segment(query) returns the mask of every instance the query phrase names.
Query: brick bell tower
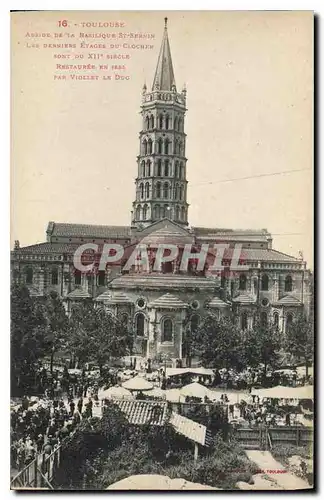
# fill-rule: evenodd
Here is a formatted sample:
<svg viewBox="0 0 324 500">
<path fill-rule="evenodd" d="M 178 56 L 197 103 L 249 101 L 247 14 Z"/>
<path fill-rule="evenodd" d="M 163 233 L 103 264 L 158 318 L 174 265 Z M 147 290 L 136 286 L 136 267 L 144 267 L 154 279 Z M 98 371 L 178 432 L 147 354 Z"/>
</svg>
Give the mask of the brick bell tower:
<svg viewBox="0 0 324 500">
<path fill-rule="evenodd" d="M 188 226 L 188 215 L 186 165 L 187 160 L 185 156 L 186 135 L 184 131 L 184 121 L 186 109 L 186 91 L 184 87 L 181 93 L 177 92 L 174 75 L 170 48 L 167 29 L 167 17 L 165 23 L 163 38 L 151 91 L 148 91 L 145 84 L 143 88 L 141 112 L 142 118 L 142 129 L 140 133 L 140 151 L 137 158 L 138 168 L 138 174 L 135 180 L 136 188 L 136 197 L 133 203 L 132 220 L 132 226 L 140 228 L 148 226 L 154 222 L 166 217 L 184 226 Z"/>
</svg>

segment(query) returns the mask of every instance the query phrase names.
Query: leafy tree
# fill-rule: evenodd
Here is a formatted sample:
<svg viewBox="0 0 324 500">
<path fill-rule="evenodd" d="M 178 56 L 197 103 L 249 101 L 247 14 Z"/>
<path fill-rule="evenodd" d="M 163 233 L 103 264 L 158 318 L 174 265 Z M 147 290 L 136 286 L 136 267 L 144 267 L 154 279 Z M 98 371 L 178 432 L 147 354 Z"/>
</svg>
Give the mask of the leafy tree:
<svg viewBox="0 0 324 500">
<path fill-rule="evenodd" d="M 131 352 L 133 338 L 128 330 L 127 326 L 121 322 L 115 317 L 110 314 L 103 308 L 94 308 L 93 311 L 90 323 L 88 326 L 89 344 L 89 350 L 92 361 L 93 360 L 97 363 L 101 371 L 104 364 L 108 362 L 111 357 L 121 357 Z"/>
<path fill-rule="evenodd" d="M 285 343 L 287 351 L 291 352 L 295 356 L 300 359 L 302 359 L 305 364 L 306 370 L 306 377 L 308 377 L 308 370 L 313 361 L 314 351 L 314 324 L 312 318 L 312 316 L 308 317 L 302 312 L 289 327 L 286 333 L 286 339 Z"/>
<path fill-rule="evenodd" d="M 67 346 L 73 356 L 82 364 L 87 361 L 94 361 L 99 367 L 101 371 L 104 364 L 108 362 L 111 357 L 120 357 L 125 355 L 131 351 L 133 338 L 126 325 L 110 314 L 103 308 L 96 307 L 91 303 L 74 306 L 69 320 Z"/>
<path fill-rule="evenodd" d="M 46 319 L 40 306 L 31 298 L 27 287 L 18 285 L 13 285 L 11 292 L 11 374 L 12 394 L 24 392 L 28 392 L 34 384 L 37 368 L 39 363 L 39 359 L 43 357 L 46 351 L 46 346 L 44 340 L 44 332 L 46 328 Z"/>
<path fill-rule="evenodd" d="M 70 317 L 69 318 L 67 340 L 67 348 L 70 352 L 74 365 L 77 361 L 82 366 L 85 362 L 89 360 L 89 341 L 90 343 L 89 333 L 92 329 L 92 323 L 93 307 L 92 303 L 87 302 L 85 303 L 73 305 Z"/>
<path fill-rule="evenodd" d="M 198 356 L 202 361 L 204 365 L 217 368 L 235 368 L 239 369 L 243 367 L 242 344 L 242 337 L 240 329 L 234 324 L 230 318 L 226 317 L 216 318 L 213 314 L 209 314 L 194 333 L 192 331 L 191 351 L 194 355 Z"/>
<path fill-rule="evenodd" d="M 278 329 L 273 325 L 262 325 L 258 319 L 257 319 L 252 329 L 248 330 L 244 333 L 244 355 L 247 365 L 254 367 L 258 366 L 261 362 L 264 366 L 264 375 L 265 377 L 269 366 L 273 366 L 277 361 L 281 344 L 280 335 Z"/>
<path fill-rule="evenodd" d="M 68 323 L 66 312 L 61 299 L 57 292 L 51 291 L 47 297 L 46 295 L 43 307 L 44 315 L 46 319 L 45 341 L 47 349 L 50 354 L 50 371 L 53 372 L 53 365 L 55 353 L 66 347 L 66 338 Z"/>
</svg>

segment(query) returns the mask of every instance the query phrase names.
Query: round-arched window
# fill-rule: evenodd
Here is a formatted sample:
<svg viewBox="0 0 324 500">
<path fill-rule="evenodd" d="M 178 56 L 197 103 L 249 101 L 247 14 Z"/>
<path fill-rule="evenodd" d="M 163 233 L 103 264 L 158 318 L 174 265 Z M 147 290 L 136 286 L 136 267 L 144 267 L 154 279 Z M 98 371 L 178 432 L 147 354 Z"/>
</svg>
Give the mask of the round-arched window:
<svg viewBox="0 0 324 500">
<path fill-rule="evenodd" d="M 145 319 L 144 314 L 140 313 L 136 315 L 136 322 L 135 326 L 136 332 L 136 336 L 143 337 L 144 335 L 144 331 Z"/>
<path fill-rule="evenodd" d="M 273 323 L 276 328 L 278 328 L 279 324 L 279 315 L 276 311 L 273 315 Z"/>
<path fill-rule="evenodd" d="M 162 333 L 161 342 L 172 342 L 173 338 L 173 323 L 171 319 L 169 318 L 167 318 L 163 320 L 162 325 Z"/>
</svg>

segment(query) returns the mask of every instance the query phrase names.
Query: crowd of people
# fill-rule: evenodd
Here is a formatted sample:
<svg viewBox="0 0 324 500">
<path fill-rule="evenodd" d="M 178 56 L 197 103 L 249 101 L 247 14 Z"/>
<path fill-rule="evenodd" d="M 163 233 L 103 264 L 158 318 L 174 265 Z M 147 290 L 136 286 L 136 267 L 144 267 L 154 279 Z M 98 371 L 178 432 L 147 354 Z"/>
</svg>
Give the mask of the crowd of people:
<svg viewBox="0 0 324 500">
<path fill-rule="evenodd" d="M 78 377 L 70 374 L 66 367 L 61 375 L 57 369 L 51 377 L 43 368 L 41 372 L 41 378 L 44 394 L 40 397 L 23 397 L 20 404 L 11 405 L 11 462 L 14 469 L 20 470 L 29 464 L 38 454 L 43 453 L 50 455 L 63 439 L 71 434 L 82 418 L 93 417 L 93 405 L 98 403 L 98 381 L 92 380 L 84 369 Z"/>
</svg>

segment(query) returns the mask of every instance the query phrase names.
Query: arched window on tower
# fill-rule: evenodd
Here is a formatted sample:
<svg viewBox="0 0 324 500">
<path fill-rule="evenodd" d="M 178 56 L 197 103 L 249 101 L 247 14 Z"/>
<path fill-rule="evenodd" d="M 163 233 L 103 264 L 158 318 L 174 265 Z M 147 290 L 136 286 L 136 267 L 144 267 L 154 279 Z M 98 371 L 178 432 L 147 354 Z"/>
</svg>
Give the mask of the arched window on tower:
<svg viewBox="0 0 324 500">
<path fill-rule="evenodd" d="M 185 209 L 183 206 L 181 209 L 181 220 L 184 221 L 185 221 Z"/>
<path fill-rule="evenodd" d="M 178 178 L 179 176 L 179 163 L 177 160 L 175 163 L 175 178 Z"/>
<path fill-rule="evenodd" d="M 165 177 L 169 176 L 169 160 L 165 160 L 164 165 L 164 176 L 167 176 Z"/>
<path fill-rule="evenodd" d="M 146 203 L 143 207 L 143 220 L 147 220 L 148 216 L 148 206 Z"/>
<path fill-rule="evenodd" d="M 149 198 L 150 188 L 150 186 L 148 182 L 145 185 L 145 197 L 146 199 Z"/>
<path fill-rule="evenodd" d="M 241 274 L 239 278 L 239 289 L 243 291 L 245 291 L 247 286 L 247 278 L 245 274 Z"/>
<path fill-rule="evenodd" d="M 165 120 L 165 129 L 167 129 L 168 131 L 169 127 L 169 121 L 170 123 L 169 115 L 166 115 Z"/>
<path fill-rule="evenodd" d="M 144 139 L 143 144 L 143 151 L 144 155 L 147 155 L 147 141 L 148 140 Z"/>
<path fill-rule="evenodd" d="M 159 205 L 155 205 L 154 208 L 154 217 L 155 219 L 159 219 L 160 217 L 160 207 Z"/>
<path fill-rule="evenodd" d="M 174 130 L 177 130 L 178 124 L 178 117 L 175 117 L 174 120 Z"/>
<path fill-rule="evenodd" d="M 30 267 L 28 267 L 25 272 L 25 280 L 26 284 L 32 284 L 33 282 L 33 269 Z"/>
<path fill-rule="evenodd" d="M 292 290 L 292 278 L 289 274 L 287 277 L 286 275 L 285 282 L 285 292 L 291 292 Z"/>
<path fill-rule="evenodd" d="M 158 141 L 158 154 L 162 154 L 162 144 L 163 142 L 161 138 L 159 138 Z"/>
<path fill-rule="evenodd" d="M 178 220 L 179 220 L 180 216 L 180 211 L 179 206 L 176 206 L 175 211 L 175 219 Z"/>
<path fill-rule="evenodd" d="M 157 176 L 160 177 L 161 177 L 162 173 L 162 160 L 160 159 L 158 159 L 157 164 Z"/>
<path fill-rule="evenodd" d="M 264 291 L 268 291 L 269 285 L 269 279 L 268 275 L 264 274 L 263 276 L 262 274 L 261 283 L 261 290 Z"/>
<path fill-rule="evenodd" d="M 181 155 L 182 145 L 182 144 L 179 140 L 178 145 L 178 152 L 176 152 L 180 155 Z"/>
<path fill-rule="evenodd" d="M 145 163 L 144 159 L 141 163 L 140 176 L 143 177 L 145 176 Z"/>
<path fill-rule="evenodd" d="M 170 140 L 169 142 L 168 138 L 166 138 L 164 144 L 164 153 L 167 154 L 169 153 L 169 148 Z"/>
<path fill-rule="evenodd" d="M 164 183 L 163 190 L 163 198 L 166 199 L 169 197 L 169 185 L 166 181 L 166 183 Z"/>
<path fill-rule="evenodd" d="M 183 179 L 184 179 L 184 168 L 183 163 L 180 163 L 180 178 Z"/>
<path fill-rule="evenodd" d="M 157 198 L 161 198 L 161 183 L 159 182 L 157 182 L 156 187 L 156 196 Z"/>
<path fill-rule="evenodd" d="M 273 323 L 274 327 L 278 329 L 279 325 L 279 315 L 276 311 L 273 315 Z"/>
<path fill-rule="evenodd" d="M 178 200 L 179 198 L 179 184 L 176 184 L 175 189 L 175 199 Z"/>
<path fill-rule="evenodd" d="M 149 129 L 150 119 L 149 121 L 149 116 L 147 115 L 145 119 L 145 126 L 146 130 Z"/>
<path fill-rule="evenodd" d="M 155 116 L 151 115 L 150 120 L 150 128 L 153 129 L 154 129 L 154 117 Z"/>
<path fill-rule="evenodd" d="M 138 220 L 136 221 L 141 220 L 141 207 L 139 204 L 136 209 L 136 220 Z"/>
<path fill-rule="evenodd" d="M 160 211 L 160 216 L 161 218 L 165 218 L 166 216 L 166 209 L 165 205 L 162 205 Z"/>
<path fill-rule="evenodd" d="M 51 284 L 54 285 L 58 285 L 58 272 L 57 268 L 53 268 L 51 274 Z"/>
<path fill-rule="evenodd" d="M 182 128 L 183 122 L 181 118 L 179 118 L 178 125 L 178 131 L 182 131 Z"/>
<path fill-rule="evenodd" d="M 178 139 L 175 139 L 174 144 L 173 150 L 173 154 L 177 154 L 178 148 Z"/>
<path fill-rule="evenodd" d="M 161 113 L 159 116 L 159 128 L 162 129 L 163 129 L 163 116 Z"/>
<path fill-rule="evenodd" d="M 161 342 L 172 342 L 173 338 L 173 323 L 171 319 L 169 318 L 165 318 L 162 322 L 162 329 Z"/>
<path fill-rule="evenodd" d="M 147 152 L 149 155 L 152 154 L 153 150 L 152 152 L 152 141 L 150 138 L 148 141 L 148 145 Z"/>
<path fill-rule="evenodd" d="M 243 331 L 247 329 L 248 327 L 248 317 L 247 312 L 243 312 L 241 316 L 241 328 Z"/>
<path fill-rule="evenodd" d="M 147 160 L 146 165 L 146 177 L 150 177 L 151 173 L 151 160 Z"/>
<path fill-rule="evenodd" d="M 184 189 L 182 185 L 180 188 L 180 194 L 179 192 L 180 196 L 180 199 L 182 202 L 183 198 Z"/>
<path fill-rule="evenodd" d="M 143 199 L 144 197 L 144 185 L 142 182 L 139 187 L 140 194 L 140 198 Z"/>
<path fill-rule="evenodd" d="M 136 316 L 135 326 L 136 328 L 136 336 L 141 337 L 143 337 L 145 332 L 145 318 L 143 313 L 138 313 Z"/>
</svg>

